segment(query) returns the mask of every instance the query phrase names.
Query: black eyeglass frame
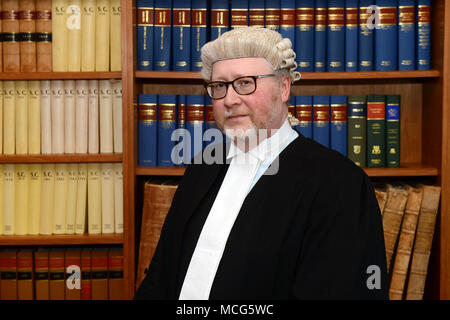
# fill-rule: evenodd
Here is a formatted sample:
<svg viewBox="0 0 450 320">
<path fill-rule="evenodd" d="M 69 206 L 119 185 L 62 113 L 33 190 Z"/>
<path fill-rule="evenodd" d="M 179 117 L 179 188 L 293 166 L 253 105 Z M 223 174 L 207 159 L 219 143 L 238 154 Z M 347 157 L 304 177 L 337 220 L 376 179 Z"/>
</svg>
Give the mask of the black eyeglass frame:
<svg viewBox="0 0 450 320">
<path fill-rule="evenodd" d="M 249 76 L 245 76 L 239 77 L 230 81 L 212 81 L 204 84 L 205 89 L 209 97 L 214 100 L 219 100 L 225 98 L 228 92 L 229 85 L 231 84 L 236 93 L 240 95 L 249 95 L 255 92 L 257 88 L 257 83 L 256 79 L 264 78 L 269 77 L 274 77 L 277 75 L 273 74 L 264 74 L 266 75 Z M 238 92 L 234 84 L 237 80 L 243 79 L 244 78 L 251 78 L 254 80 L 255 86 L 254 90 L 248 93 L 243 94 Z M 210 93 L 208 89 L 208 86 L 215 83 L 218 84 L 216 83 L 224 84 L 226 89 L 225 88 L 225 93 L 223 97 L 217 98 L 213 98 Z"/>
</svg>

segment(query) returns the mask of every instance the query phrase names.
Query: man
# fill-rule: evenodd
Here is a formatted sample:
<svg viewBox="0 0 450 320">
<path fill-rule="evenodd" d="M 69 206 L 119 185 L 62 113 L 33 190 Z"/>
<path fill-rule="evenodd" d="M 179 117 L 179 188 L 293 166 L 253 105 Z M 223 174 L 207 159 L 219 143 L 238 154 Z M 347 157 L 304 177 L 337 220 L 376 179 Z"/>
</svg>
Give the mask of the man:
<svg viewBox="0 0 450 320">
<path fill-rule="evenodd" d="M 300 78 L 290 41 L 271 29 L 249 28 L 234 29 L 202 47 L 203 76 L 207 82 L 207 93 L 212 98 L 216 123 L 233 141 L 226 155 L 226 164 L 193 164 L 188 167 L 177 191 L 166 219 L 157 248 L 146 277 L 136 293 L 135 299 L 386 299 L 388 295 L 385 252 L 381 217 L 372 186 L 364 171 L 338 153 L 322 146 L 292 129 L 288 120 L 287 104 L 292 83 Z"/>
</svg>

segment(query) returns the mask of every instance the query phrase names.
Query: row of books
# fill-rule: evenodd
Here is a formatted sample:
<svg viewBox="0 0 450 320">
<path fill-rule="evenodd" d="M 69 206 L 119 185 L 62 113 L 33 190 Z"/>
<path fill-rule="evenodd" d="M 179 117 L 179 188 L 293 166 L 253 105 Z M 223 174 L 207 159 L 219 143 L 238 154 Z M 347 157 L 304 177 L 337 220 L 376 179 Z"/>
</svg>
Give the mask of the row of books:
<svg viewBox="0 0 450 320">
<path fill-rule="evenodd" d="M 55 71 L 59 72 L 100 71 L 121 71 L 121 0 L 1 0 L 1 28 L 2 42 L 0 46 L 1 52 L 0 71 L 9 72 L 48 72 Z"/>
<path fill-rule="evenodd" d="M 400 163 L 400 95 L 394 95 L 340 96 L 292 96 L 290 100 L 289 112 L 296 121 L 294 127 L 306 137 L 311 138 L 325 146 L 341 153 L 362 167 L 398 167 Z M 207 96 L 199 95 L 168 95 L 140 94 L 138 98 L 139 117 L 138 130 L 138 161 L 140 166 L 170 166 L 186 164 L 205 147 L 211 143 L 224 142 L 224 135 L 206 135 L 208 129 L 216 129 L 211 99 Z M 185 129 L 183 132 L 176 129 Z"/>
<path fill-rule="evenodd" d="M 389 296 L 391 300 L 419 300 L 423 298 L 430 254 L 439 206 L 441 190 L 439 186 L 400 183 L 398 184 L 376 185 L 375 190 L 382 217 L 385 242 L 388 271 L 390 281 L 389 288 Z"/>
<path fill-rule="evenodd" d="M 48 247 L 13 249 L 6 249 L 0 250 L 0 300 L 123 300 L 123 248 L 116 246 L 107 247 L 70 247 L 66 248 Z"/>
<path fill-rule="evenodd" d="M 123 172 L 121 163 L 45 163 L 43 164 L 1 164 L 0 195 L 0 234 L 7 235 L 25 235 L 80 234 L 100 234 L 123 233 Z"/>
<path fill-rule="evenodd" d="M 182 71 L 200 71 L 202 66 L 200 55 L 203 44 L 216 38 L 228 30 L 245 26 L 266 27 L 277 31 L 290 40 L 297 55 L 296 61 L 300 72 L 323 72 L 389 70 L 423 70 L 430 69 L 430 54 L 431 42 L 430 31 L 431 15 L 430 10 L 431 0 L 293 0 L 286 1 L 273 0 L 137 0 L 137 70 Z"/>
<path fill-rule="evenodd" d="M 51 154 L 122 153 L 122 85 L 121 80 L 44 80 L 42 81 L 0 81 L 0 118 L 4 116 L 0 124 L 0 153 L 7 154 Z"/>
</svg>

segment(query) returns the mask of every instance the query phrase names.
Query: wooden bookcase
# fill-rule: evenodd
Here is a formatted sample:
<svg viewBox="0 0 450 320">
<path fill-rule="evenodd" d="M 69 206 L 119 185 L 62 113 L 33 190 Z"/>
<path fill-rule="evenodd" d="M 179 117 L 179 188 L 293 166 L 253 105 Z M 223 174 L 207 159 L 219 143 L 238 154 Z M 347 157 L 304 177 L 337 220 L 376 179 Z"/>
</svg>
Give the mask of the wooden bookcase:
<svg viewBox="0 0 450 320">
<path fill-rule="evenodd" d="M 424 178 L 442 187 L 441 204 L 429 267 L 425 297 L 429 299 L 450 299 L 450 152 L 448 152 L 450 145 L 450 94 L 450 0 L 434 0 L 432 6 L 432 68 L 428 71 L 422 71 L 307 73 L 302 73 L 302 79 L 292 89 L 293 95 L 350 95 L 376 93 L 383 94 L 401 94 L 401 168 L 369 168 L 365 169 L 371 179 L 394 179 Z M 122 55 L 123 69 L 122 73 L 123 97 L 123 155 L 121 160 L 124 166 L 124 233 L 123 237 L 125 297 L 132 298 L 135 291 L 135 274 L 139 244 L 139 235 L 142 201 L 142 183 L 151 176 L 180 177 L 184 172 L 184 168 L 150 168 L 137 166 L 137 97 L 138 93 L 171 94 L 205 94 L 199 73 L 183 72 L 136 71 L 136 16 L 135 1 L 122 0 Z"/>
</svg>

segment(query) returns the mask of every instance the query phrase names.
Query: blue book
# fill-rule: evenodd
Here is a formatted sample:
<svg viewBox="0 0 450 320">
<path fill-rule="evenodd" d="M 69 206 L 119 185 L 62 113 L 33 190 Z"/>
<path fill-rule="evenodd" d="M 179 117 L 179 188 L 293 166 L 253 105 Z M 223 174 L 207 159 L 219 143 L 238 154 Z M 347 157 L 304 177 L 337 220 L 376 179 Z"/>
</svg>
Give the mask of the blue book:
<svg viewBox="0 0 450 320">
<path fill-rule="evenodd" d="M 367 13 L 368 7 L 375 4 L 374 0 L 359 0 L 359 12 L 358 45 L 358 71 L 372 71 L 374 67 L 373 64 L 374 28 L 375 28 L 374 24 L 368 23 L 375 21 L 371 19 L 375 14 L 375 12 L 369 10 L 369 13 Z"/>
<path fill-rule="evenodd" d="M 295 107 L 296 117 L 300 122 L 296 128 L 301 134 L 307 138 L 312 138 L 312 124 L 313 120 L 312 103 L 312 96 L 296 96 L 296 109 Z"/>
<path fill-rule="evenodd" d="M 169 71 L 171 66 L 170 62 L 171 52 L 171 36 L 172 14 L 172 0 L 164 1 L 166 0 L 155 0 L 155 10 L 154 33 L 154 70 L 161 71 Z"/>
<path fill-rule="evenodd" d="M 295 49 L 295 0 L 282 0 L 280 6 L 280 27 L 279 31 L 283 38 L 289 38 L 292 44 L 292 48 Z"/>
<path fill-rule="evenodd" d="M 194 158 L 197 154 L 201 152 L 203 147 L 203 139 L 205 116 L 205 99 L 204 95 L 186 95 L 186 128 L 190 135 L 190 159 Z"/>
<path fill-rule="evenodd" d="M 177 114 L 176 105 L 176 95 L 167 95 L 163 94 L 158 96 L 158 143 L 157 160 L 158 166 L 174 166 L 174 162 L 172 159 L 172 151 L 175 146 L 175 141 L 172 141 L 172 135 L 173 131 L 177 128 L 177 123 L 176 118 Z"/>
<path fill-rule="evenodd" d="M 210 35 L 210 40 L 214 40 L 225 32 L 229 30 L 229 5 L 228 0 L 215 0 L 211 1 L 211 5 L 210 14 L 211 18 Z"/>
<path fill-rule="evenodd" d="M 317 142 L 321 144 L 326 147 L 330 147 L 330 105 L 330 96 L 313 96 L 313 131 L 312 138 Z"/>
<path fill-rule="evenodd" d="M 415 70 L 415 27 L 416 29 L 415 20 L 415 0 L 399 0 L 398 3 L 398 70 Z"/>
<path fill-rule="evenodd" d="M 280 0 L 265 0 L 265 27 L 272 30 L 279 32 L 280 28 L 280 21 L 281 17 L 280 12 L 281 7 Z"/>
<path fill-rule="evenodd" d="M 264 27 L 265 25 L 265 0 L 249 0 L 249 26 L 258 27 Z"/>
<path fill-rule="evenodd" d="M 289 117 L 291 117 L 295 118 L 296 116 L 295 107 L 296 101 L 296 97 L 291 95 L 288 101 L 288 113 Z M 294 125 L 290 125 L 294 128 L 296 127 Z"/>
<path fill-rule="evenodd" d="M 137 26 L 136 30 L 137 36 L 137 70 L 153 70 L 154 64 L 153 56 L 154 40 L 154 36 L 153 32 L 154 26 L 154 0 L 136 0 L 137 20 Z"/>
<path fill-rule="evenodd" d="M 183 166 L 188 163 L 191 159 L 186 157 L 186 150 L 189 148 L 190 151 L 190 145 L 188 141 L 188 134 L 186 128 L 186 95 L 176 95 L 177 105 L 177 130 L 174 132 L 173 137 L 175 143 L 175 147 L 172 155 L 173 161 L 175 165 Z"/>
<path fill-rule="evenodd" d="M 314 37 L 315 35 L 314 44 L 314 72 L 326 72 L 326 63 L 327 33 L 327 0 L 316 0 L 315 16 L 315 20 Z"/>
<path fill-rule="evenodd" d="M 138 161 L 139 166 L 156 166 L 157 162 L 157 96 L 153 94 L 139 94 L 138 97 Z"/>
<path fill-rule="evenodd" d="M 215 121 L 212 102 L 211 98 L 207 95 L 205 95 L 205 122 L 204 129 L 205 131 L 203 139 L 204 141 L 204 147 L 208 146 L 209 144 L 214 143 L 212 144 L 223 142 L 224 140 L 223 134 L 222 134 Z M 209 131 L 209 129 L 213 129 Z"/>
<path fill-rule="evenodd" d="M 172 51 L 173 57 L 172 62 L 172 70 L 177 71 L 190 71 L 190 57 L 191 51 L 190 47 L 191 43 L 191 0 L 173 0 L 173 15 L 172 38 L 173 41 L 172 46 Z"/>
<path fill-rule="evenodd" d="M 248 26 L 248 17 L 249 5 L 248 0 L 231 0 L 231 9 L 230 11 L 231 15 L 230 20 L 230 24 L 231 28 L 245 27 Z"/>
<path fill-rule="evenodd" d="M 398 64 L 398 48 L 397 13 L 397 7 L 398 5 L 397 0 L 377 0 L 376 3 L 380 10 L 379 27 L 375 29 L 375 70 L 380 71 L 392 71 L 398 69 L 397 62 Z"/>
<path fill-rule="evenodd" d="M 327 71 L 336 72 L 345 71 L 345 0 L 328 0 L 328 12 L 327 35 Z"/>
<path fill-rule="evenodd" d="M 296 18 L 295 41 L 295 46 L 296 58 L 298 66 L 298 70 L 301 72 L 314 72 L 314 15 L 315 1 L 311 0 L 296 0 Z"/>
<path fill-rule="evenodd" d="M 345 45 L 345 71 L 351 72 L 358 70 L 358 0 L 346 0 L 346 10 Z"/>
<path fill-rule="evenodd" d="M 203 45 L 207 42 L 208 21 L 207 8 L 207 0 L 192 0 L 191 39 L 191 71 L 201 71 L 202 67 L 201 54 L 201 49 Z"/>
<path fill-rule="evenodd" d="M 431 19 L 431 0 L 417 0 L 417 23 L 416 46 L 416 69 L 421 70 L 426 70 L 430 69 L 430 53 L 431 31 L 430 27 Z"/>
<path fill-rule="evenodd" d="M 347 156 L 347 96 L 340 95 L 338 96 L 330 96 L 330 111 L 331 115 L 330 130 L 330 145 L 331 149 L 339 152 L 345 156 Z"/>
</svg>

